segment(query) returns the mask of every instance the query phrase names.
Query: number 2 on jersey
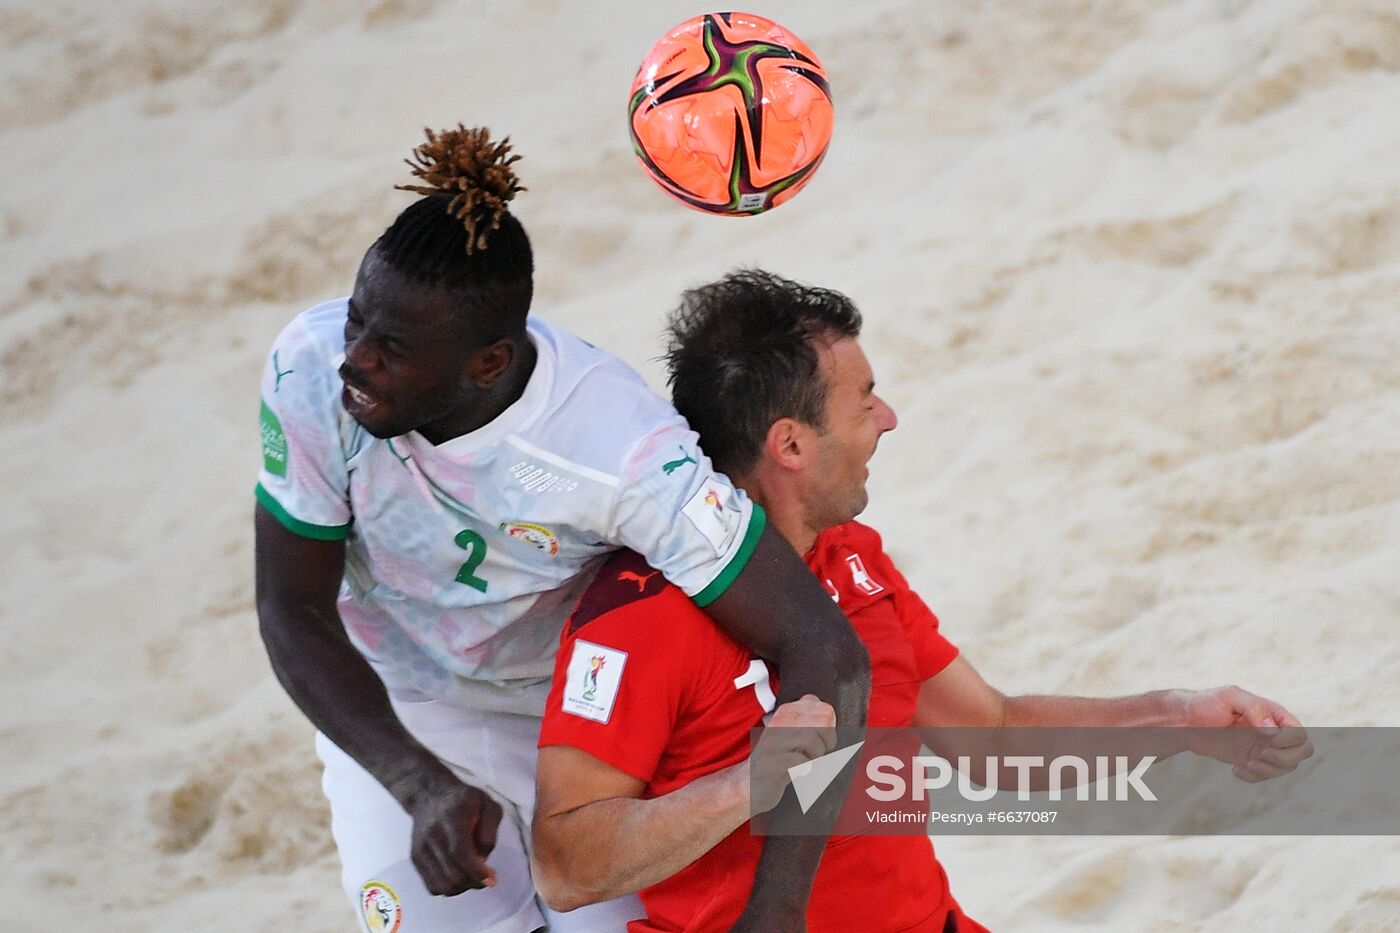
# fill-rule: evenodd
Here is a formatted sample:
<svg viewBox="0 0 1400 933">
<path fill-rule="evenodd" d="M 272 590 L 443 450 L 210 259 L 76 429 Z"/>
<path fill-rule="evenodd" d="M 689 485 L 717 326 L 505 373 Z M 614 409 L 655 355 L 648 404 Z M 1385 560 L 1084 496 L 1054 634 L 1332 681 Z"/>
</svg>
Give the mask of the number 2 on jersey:
<svg viewBox="0 0 1400 933">
<path fill-rule="evenodd" d="M 458 533 L 454 540 L 457 546 L 470 552 L 468 558 L 460 567 L 455 577 L 456 581 L 467 585 L 481 592 L 486 592 L 488 584 L 486 580 L 476 575 L 475 571 L 485 559 L 487 550 L 487 543 L 479 533 L 469 529 Z"/>
</svg>

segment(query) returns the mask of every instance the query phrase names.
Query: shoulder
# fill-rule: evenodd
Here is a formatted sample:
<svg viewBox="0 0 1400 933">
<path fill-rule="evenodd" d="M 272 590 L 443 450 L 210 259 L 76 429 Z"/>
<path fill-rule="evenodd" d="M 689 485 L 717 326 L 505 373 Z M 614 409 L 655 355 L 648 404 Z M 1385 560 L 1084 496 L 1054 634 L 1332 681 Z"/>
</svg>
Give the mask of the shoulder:
<svg viewBox="0 0 1400 933">
<path fill-rule="evenodd" d="M 708 618 L 679 588 L 668 582 L 660 572 L 650 567 L 640 554 L 624 549 L 614 553 L 602 564 L 577 604 L 565 628 L 566 637 L 587 637 L 589 632 L 637 622 L 644 623 L 650 631 L 654 623 L 664 623 L 670 631 L 678 624 L 710 622 Z"/>
<path fill-rule="evenodd" d="M 554 372 L 547 409 L 530 430 L 530 442 L 579 465 L 620 477 L 639 445 L 658 432 L 689 430 L 672 405 L 652 390 L 637 372 L 617 357 L 591 345 L 563 329 L 544 320 L 531 317 L 530 333 L 553 360 Z"/>
<path fill-rule="evenodd" d="M 276 338 L 269 352 L 261 383 L 263 431 L 293 437 L 307 450 L 330 450 L 338 443 L 344 456 L 357 442 L 359 427 L 345 412 L 339 401 L 343 386 L 338 369 L 343 358 L 343 335 L 348 299 L 341 298 L 313 306 L 295 317 Z"/>
<path fill-rule="evenodd" d="M 347 299 L 341 298 L 314 306 L 298 315 L 277 336 L 269 353 L 265 375 L 265 393 L 276 394 L 278 401 L 310 395 L 321 396 L 331 393 L 338 395 L 340 390 L 338 370 L 343 354 L 343 335 L 347 309 Z"/>
<path fill-rule="evenodd" d="M 604 723 L 611 721 L 613 701 L 621 697 L 625 718 L 634 726 L 639 715 L 647 722 L 664 709 L 673 714 L 707 669 L 702 660 L 713 656 L 715 644 L 724 638 L 717 627 L 694 603 L 635 552 L 623 550 L 612 555 L 601 566 L 566 623 L 556 662 L 550 707 Z M 598 690 L 578 693 L 581 684 L 591 685 L 596 679 Z M 622 688 L 624 676 L 629 686 Z"/>
<path fill-rule="evenodd" d="M 526 323 L 529 334 L 554 362 L 555 370 L 556 392 L 569 395 L 589 389 L 592 383 L 600 381 L 620 390 L 652 395 L 642 376 L 617 356 L 586 341 L 562 327 L 543 318 L 531 315 Z"/>
<path fill-rule="evenodd" d="M 908 584 L 885 552 L 880 535 L 867 525 L 852 521 L 826 530 L 820 535 L 805 559 L 810 570 L 825 582 L 828 592 L 848 613 L 869 602 L 907 589 Z"/>
<path fill-rule="evenodd" d="M 814 561 L 823 562 L 839 553 L 855 551 L 866 556 L 873 556 L 885 553 L 883 541 L 879 533 L 873 528 L 858 521 L 850 521 L 825 530 L 819 535 L 810 552 Z"/>
<path fill-rule="evenodd" d="M 309 362 L 316 362 L 333 369 L 332 362 L 344 352 L 344 328 L 348 311 L 348 299 L 343 297 L 320 303 L 302 312 L 292 319 L 273 342 L 273 351 L 283 358 Z"/>
</svg>

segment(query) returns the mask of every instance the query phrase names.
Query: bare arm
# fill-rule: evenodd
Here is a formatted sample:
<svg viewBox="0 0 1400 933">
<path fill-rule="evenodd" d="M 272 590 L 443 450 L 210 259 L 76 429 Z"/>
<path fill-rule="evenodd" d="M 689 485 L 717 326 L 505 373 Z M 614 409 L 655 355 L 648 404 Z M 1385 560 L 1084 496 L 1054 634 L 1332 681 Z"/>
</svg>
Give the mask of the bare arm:
<svg viewBox="0 0 1400 933">
<path fill-rule="evenodd" d="M 845 618 L 800 558 L 771 526 L 766 527 L 749 561 L 727 590 L 705 610 L 733 638 L 779 667 L 781 675 L 780 703 L 811 693 L 833 707 L 840 727 L 864 725 L 870 689 L 869 655 Z"/>
<path fill-rule="evenodd" d="M 1236 776 L 1247 781 L 1263 780 L 1292 770 L 1313 752 L 1297 719 L 1278 704 L 1233 686 L 1201 691 L 1162 690 L 1114 698 L 1093 698 L 1047 695 L 1006 696 L 988 684 L 966 659 L 959 656 L 943 671 L 924 682 L 919 693 L 915 724 L 924 731 L 931 746 L 947 756 L 965 755 L 978 762 L 987 755 L 1032 754 L 1045 749 L 1011 747 L 1007 739 L 970 743 L 960 728 L 1015 729 L 1030 727 L 1137 727 L 1161 730 L 1150 734 L 1153 746 L 1143 751 L 1161 759 L 1188 750 L 1217 757 L 1216 750 L 1191 745 L 1203 733 L 1191 731 L 1242 725 L 1264 729 L 1283 728 L 1246 763 L 1236 767 Z"/>
<path fill-rule="evenodd" d="M 869 656 L 844 616 L 791 547 L 770 526 L 765 529 L 747 565 L 722 596 L 705 610 L 734 638 L 780 668 L 780 702 L 812 694 L 833 706 L 840 727 L 864 727 L 870 688 Z M 827 840 L 820 836 L 774 836 L 767 838 L 747 911 L 738 928 L 770 930 L 802 929 L 811 886 Z M 849 778 L 837 782 L 838 790 L 825 795 L 823 799 L 842 800 Z"/>
<path fill-rule="evenodd" d="M 337 612 L 336 599 L 344 566 L 345 542 L 311 540 L 289 532 L 260 504 L 255 511 L 255 551 L 257 606 L 261 632 L 273 669 L 285 690 L 316 727 L 367 770 L 393 795 L 414 819 L 414 862 L 430 891 L 436 894 L 455 893 L 492 884 L 495 876 L 484 860 L 494 843 L 500 808 L 480 791 L 463 784 L 442 763 L 406 731 L 393 712 L 381 681 L 349 640 Z"/>
<path fill-rule="evenodd" d="M 633 892 L 668 878 L 698 858 L 748 820 L 748 762 L 703 777 L 659 798 L 641 800 L 644 783 L 583 751 L 563 745 L 541 748 L 537 770 L 538 797 L 532 830 L 534 845 L 532 872 L 538 892 L 553 909 L 564 911 Z"/>
<path fill-rule="evenodd" d="M 532 831 L 534 847 L 532 867 L 536 886 L 551 908 L 564 911 L 633 892 L 667 879 L 696 860 L 749 820 L 751 808 L 764 812 L 776 804 L 788 782 L 788 768 L 826 753 L 832 749 L 834 716 L 830 707 L 810 695 L 776 709 L 770 725 L 780 728 L 765 732 L 751 758 L 701 778 L 657 798 L 641 799 L 645 783 L 582 750 L 564 745 L 542 748 L 537 769 L 537 799 Z M 759 795 L 751 801 L 751 787 Z"/>
<path fill-rule="evenodd" d="M 1007 696 L 988 684 L 965 657 L 959 656 L 938 674 L 924 682 L 919 693 L 916 723 L 923 728 L 979 727 L 984 728 L 1050 726 L 1161 726 L 1184 725 L 1176 691 L 1161 691 L 1118 698 L 1092 698 L 1046 695 Z"/>
</svg>

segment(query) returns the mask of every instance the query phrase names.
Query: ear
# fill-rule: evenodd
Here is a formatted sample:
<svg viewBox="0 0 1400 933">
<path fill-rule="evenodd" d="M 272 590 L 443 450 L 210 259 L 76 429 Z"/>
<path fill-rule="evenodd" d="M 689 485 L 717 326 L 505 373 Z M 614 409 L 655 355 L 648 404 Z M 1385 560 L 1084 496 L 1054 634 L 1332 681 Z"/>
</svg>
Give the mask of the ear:
<svg viewBox="0 0 1400 933">
<path fill-rule="evenodd" d="M 780 418 L 771 425 L 765 438 L 764 449 L 764 456 L 776 465 L 787 470 L 800 470 L 809 465 L 815 448 L 815 433 L 811 427 L 791 418 Z"/>
<path fill-rule="evenodd" d="M 516 350 L 514 342 L 507 338 L 503 338 L 472 355 L 468 363 L 467 376 L 478 389 L 487 390 L 510 366 L 514 358 Z"/>
</svg>

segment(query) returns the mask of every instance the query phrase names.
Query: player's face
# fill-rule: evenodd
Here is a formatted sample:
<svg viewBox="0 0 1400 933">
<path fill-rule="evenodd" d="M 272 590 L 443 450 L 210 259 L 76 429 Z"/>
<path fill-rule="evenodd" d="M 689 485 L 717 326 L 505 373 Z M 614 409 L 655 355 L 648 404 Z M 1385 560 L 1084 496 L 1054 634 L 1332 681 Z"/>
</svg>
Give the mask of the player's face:
<svg viewBox="0 0 1400 933">
<path fill-rule="evenodd" d="M 459 314 L 461 298 L 408 283 L 372 251 L 363 260 L 351 298 L 345 332 L 345 361 L 339 371 L 345 386 L 341 400 L 347 412 L 375 437 L 393 437 L 469 415 L 481 402 L 467 374 L 472 350 Z"/>
<path fill-rule="evenodd" d="M 818 348 L 822 371 L 828 386 L 826 405 L 826 431 L 817 437 L 817 456 L 805 499 L 814 528 L 825 528 L 850 520 L 864 510 L 868 501 L 866 486 L 869 474 L 867 463 L 874 454 L 880 435 L 896 427 L 897 419 L 892 408 L 874 392 L 874 379 L 870 365 L 855 338 L 844 338 L 820 344 Z"/>
</svg>

